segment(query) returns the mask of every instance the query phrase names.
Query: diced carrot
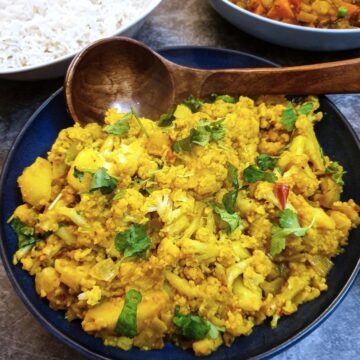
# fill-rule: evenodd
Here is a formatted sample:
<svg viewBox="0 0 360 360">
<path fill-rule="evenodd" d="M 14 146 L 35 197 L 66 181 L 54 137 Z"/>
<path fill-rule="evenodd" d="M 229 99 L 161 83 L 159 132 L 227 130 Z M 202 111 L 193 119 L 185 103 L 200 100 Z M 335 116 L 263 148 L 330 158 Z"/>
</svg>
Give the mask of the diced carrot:
<svg viewBox="0 0 360 360">
<path fill-rule="evenodd" d="M 341 7 L 346 7 L 348 11 L 348 16 L 350 17 L 356 12 L 360 10 L 359 6 L 348 3 L 343 1 L 342 3 L 341 1 Z"/>
<path fill-rule="evenodd" d="M 294 14 L 291 8 L 290 4 L 288 0 L 277 0 L 277 3 L 279 7 L 278 12 L 281 17 L 285 19 L 294 17 Z"/>
<path fill-rule="evenodd" d="M 260 3 L 257 7 L 254 12 L 256 13 L 254 14 L 261 15 L 265 14 L 266 11 L 263 5 Z"/>
<path fill-rule="evenodd" d="M 295 10 L 298 10 L 300 8 L 301 0 L 289 0 L 290 4 L 292 4 L 294 6 Z"/>
<path fill-rule="evenodd" d="M 279 15 L 277 10 L 278 8 L 274 5 L 273 5 L 268 12 L 266 16 L 272 19 L 279 19 Z"/>
<path fill-rule="evenodd" d="M 268 17 L 275 19 L 290 19 L 294 18 L 294 14 L 291 8 L 290 4 L 288 0 L 275 0 L 274 4 L 271 8 L 267 14 Z"/>
</svg>

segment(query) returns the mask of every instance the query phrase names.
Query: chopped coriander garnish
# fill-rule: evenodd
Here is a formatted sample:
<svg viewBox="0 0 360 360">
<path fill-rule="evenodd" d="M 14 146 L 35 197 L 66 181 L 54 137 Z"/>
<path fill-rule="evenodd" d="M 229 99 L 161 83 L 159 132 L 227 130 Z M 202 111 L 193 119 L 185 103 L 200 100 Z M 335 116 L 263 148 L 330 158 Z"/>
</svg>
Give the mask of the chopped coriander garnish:
<svg viewBox="0 0 360 360">
<path fill-rule="evenodd" d="M 234 188 L 223 196 L 222 202 L 224 206 L 224 207 L 229 214 L 233 214 L 235 211 L 235 206 L 239 188 L 238 175 L 238 169 L 232 164 L 228 162 L 227 167 L 228 165 L 228 178 Z"/>
<path fill-rule="evenodd" d="M 253 183 L 259 181 L 265 181 L 273 183 L 277 180 L 277 178 L 275 174 L 271 172 L 265 172 L 255 165 L 249 165 L 244 171 L 243 176 L 245 181 L 251 183 Z"/>
<path fill-rule="evenodd" d="M 181 152 L 182 151 L 191 151 L 194 143 L 206 145 L 209 139 L 209 134 L 201 134 L 199 130 L 193 129 L 190 130 L 190 135 L 187 137 L 183 139 L 174 142 L 172 146 L 173 151 L 177 153 Z"/>
<path fill-rule="evenodd" d="M 118 181 L 115 177 L 111 176 L 108 174 L 106 169 L 104 168 L 99 168 L 95 173 L 93 177 L 92 181 L 90 185 L 90 192 L 92 192 L 96 190 L 100 190 L 103 194 L 109 194 L 116 188 Z"/>
<path fill-rule="evenodd" d="M 121 119 L 113 124 L 108 125 L 102 130 L 108 134 L 121 135 L 128 133 L 130 127 L 128 122 L 131 118 L 133 116 L 133 112 L 131 111 L 127 113 L 121 118 Z"/>
<path fill-rule="evenodd" d="M 33 245 L 34 244 L 41 239 L 35 235 L 35 231 L 33 227 L 28 226 L 21 222 L 18 218 L 14 218 L 10 223 L 10 225 L 16 234 L 17 236 L 18 243 L 18 247 L 19 249 L 29 245 Z"/>
<path fill-rule="evenodd" d="M 308 115 L 311 111 L 313 108 L 313 103 L 311 102 L 307 102 L 303 104 L 299 107 L 298 113 L 304 115 Z"/>
<path fill-rule="evenodd" d="M 295 127 L 295 123 L 297 119 L 297 115 L 293 106 L 291 103 L 288 103 L 288 105 L 286 109 L 282 112 L 281 118 L 281 122 L 285 129 L 290 132 L 293 131 Z"/>
<path fill-rule="evenodd" d="M 230 213 L 216 205 L 213 205 L 213 209 L 216 214 L 218 214 L 221 219 L 222 220 L 228 224 L 227 232 L 233 232 L 236 228 L 240 226 L 241 221 L 239 215 L 236 213 Z"/>
<path fill-rule="evenodd" d="M 325 173 L 328 174 L 332 174 L 332 178 L 336 184 L 343 186 L 344 185 L 343 176 L 346 172 L 347 171 L 341 171 L 340 166 L 340 165 L 338 162 L 334 161 L 325 169 Z"/>
<path fill-rule="evenodd" d="M 147 138 L 149 138 L 149 135 L 146 129 L 142 123 L 141 120 L 136 113 L 133 108 L 131 108 L 132 112 L 132 113 L 141 129 L 144 133 Z"/>
<path fill-rule="evenodd" d="M 191 151 L 194 144 L 202 146 L 208 145 L 209 141 L 217 141 L 222 139 L 225 135 L 225 130 L 222 123 L 225 119 L 221 119 L 213 122 L 209 122 L 205 120 L 200 120 L 198 125 L 196 129 L 192 128 L 189 136 L 183 139 L 174 142 L 172 146 L 173 150 L 178 153 L 182 151 Z"/>
<path fill-rule="evenodd" d="M 188 98 L 183 101 L 183 104 L 187 106 L 192 112 L 193 113 L 197 112 L 201 107 L 203 103 L 201 100 L 197 99 L 192 95 L 191 94 Z"/>
<path fill-rule="evenodd" d="M 174 107 L 167 112 L 161 115 L 159 120 L 158 125 L 160 127 L 166 127 L 170 126 L 175 119 L 174 113 L 176 108 Z"/>
<path fill-rule="evenodd" d="M 216 100 L 221 100 L 227 103 L 233 103 L 233 104 L 237 102 L 238 102 L 238 97 L 231 96 L 227 95 L 218 95 L 216 98 Z"/>
<path fill-rule="evenodd" d="M 209 332 L 211 328 L 209 322 L 201 317 L 196 315 L 188 314 L 184 315 L 180 313 L 180 309 L 179 305 L 175 305 L 175 311 L 173 319 L 173 323 L 181 330 L 181 334 L 186 337 L 193 340 L 200 340 L 206 337 Z"/>
<path fill-rule="evenodd" d="M 238 194 L 238 190 L 232 190 L 224 195 L 222 199 L 222 204 L 223 202 L 224 207 L 228 213 L 232 214 L 235 212 L 235 208 L 237 196 Z"/>
<path fill-rule="evenodd" d="M 142 224 L 132 224 L 128 230 L 121 232 L 116 235 L 115 242 L 115 246 L 118 251 L 122 251 L 124 253 L 124 257 L 137 256 L 141 256 L 150 246 L 150 240 L 147 234 L 146 230 L 146 226 Z"/>
<path fill-rule="evenodd" d="M 289 209 L 285 209 L 280 213 L 279 224 L 281 226 L 273 225 L 272 230 L 272 235 L 270 249 L 270 255 L 273 256 L 280 254 L 285 248 L 286 244 L 286 237 L 291 234 L 299 237 L 304 236 L 312 225 L 313 221 L 308 227 L 301 227 L 299 223 L 297 214 L 293 210 Z"/>
<path fill-rule="evenodd" d="M 126 293 L 123 307 L 118 319 L 114 330 L 117 335 L 125 336 L 131 338 L 135 337 L 137 334 L 137 309 L 142 299 L 141 293 L 137 290 L 131 289 Z"/>
<path fill-rule="evenodd" d="M 284 127 L 287 131 L 291 132 L 294 130 L 296 121 L 298 117 L 298 115 L 308 115 L 313 109 L 313 103 L 311 102 L 307 102 L 301 105 L 298 110 L 296 110 L 291 102 L 289 102 L 286 109 L 282 112 L 281 118 L 281 122 Z"/>
<path fill-rule="evenodd" d="M 74 169 L 73 176 L 79 180 L 81 182 L 83 181 L 84 173 L 85 172 L 78 170 L 75 166 Z"/>
<path fill-rule="evenodd" d="M 234 165 L 229 162 L 227 163 L 228 173 L 228 178 L 235 190 L 239 188 L 238 174 L 238 170 Z"/>
<path fill-rule="evenodd" d="M 265 154 L 261 154 L 256 157 L 256 162 L 259 168 L 264 171 L 269 170 L 273 170 L 275 167 L 277 162 L 275 158 Z"/>
<path fill-rule="evenodd" d="M 216 100 L 221 100 L 228 103 L 234 103 L 238 102 L 239 98 L 238 96 L 223 95 L 219 95 L 215 93 L 212 93 L 209 97 L 208 101 L 212 103 L 213 102 L 218 101 Z"/>
</svg>

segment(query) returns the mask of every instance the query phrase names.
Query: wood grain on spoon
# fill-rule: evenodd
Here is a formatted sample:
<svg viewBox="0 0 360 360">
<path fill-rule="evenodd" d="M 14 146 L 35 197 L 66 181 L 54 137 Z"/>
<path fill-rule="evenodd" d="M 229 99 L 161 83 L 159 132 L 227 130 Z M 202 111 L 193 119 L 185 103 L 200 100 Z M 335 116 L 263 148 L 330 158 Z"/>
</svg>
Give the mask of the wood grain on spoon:
<svg viewBox="0 0 360 360">
<path fill-rule="evenodd" d="M 295 95 L 334 93 L 353 93 L 360 92 L 360 58 L 329 63 L 293 67 L 213 70 L 203 70 L 184 67 L 168 61 L 141 43 L 129 38 L 115 37 L 97 41 L 77 55 L 69 66 L 64 85 L 66 100 L 69 112 L 75 121 L 83 124 L 90 122 L 103 122 L 105 110 L 112 106 L 116 106 L 125 112 L 133 106 L 140 115 L 156 119 L 173 105 L 191 94 L 203 99 L 212 93 L 238 95 L 282 94 Z"/>
</svg>

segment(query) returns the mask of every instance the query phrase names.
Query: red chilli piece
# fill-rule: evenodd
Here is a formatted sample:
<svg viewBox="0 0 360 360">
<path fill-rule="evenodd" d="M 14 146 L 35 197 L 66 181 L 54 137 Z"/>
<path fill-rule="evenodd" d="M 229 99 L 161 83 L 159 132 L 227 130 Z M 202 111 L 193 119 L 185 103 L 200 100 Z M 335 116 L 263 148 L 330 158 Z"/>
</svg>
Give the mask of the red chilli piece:
<svg viewBox="0 0 360 360">
<path fill-rule="evenodd" d="M 279 201 L 280 205 L 282 209 L 285 209 L 286 205 L 286 203 L 289 193 L 290 188 L 289 185 L 285 184 L 275 184 L 274 187 L 274 192 Z"/>
</svg>

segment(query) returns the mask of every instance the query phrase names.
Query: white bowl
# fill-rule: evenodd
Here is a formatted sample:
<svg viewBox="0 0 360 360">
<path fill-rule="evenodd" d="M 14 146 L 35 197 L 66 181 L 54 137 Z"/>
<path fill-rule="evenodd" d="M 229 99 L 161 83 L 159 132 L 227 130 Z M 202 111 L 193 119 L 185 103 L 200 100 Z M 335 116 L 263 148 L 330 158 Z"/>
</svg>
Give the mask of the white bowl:
<svg viewBox="0 0 360 360">
<path fill-rule="evenodd" d="M 33 80 L 48 79 L 63 76 L 66 72 L 68 66 L 77 52 L 69 54 L 52 61 L 38 65 L 0 71 L 0 78 L 4 78 L 14 80 Z M 148 16 L 152 13 L 161 2 L 163 0 L 153 0 L 151 4 L 146 9 L 146 11 L 139 10 L 138 17 L 134 19 L 125 26 L 122 27 L 111 36 L 119 35 L 131 37 L 138 31 L 145 21 Z"/>
<path fill-rule="evenodd" d="M 257 15 L 238 6 L 227 0 L 209 0 L 210 3 L 217 12 L 235 26 L 247 33 L 261 39 L 278 45 L 305 50 L 318 51 L 327 51 L 346 50 L 360 48 L 360 29 L 321 29 L 289 24 Z"/>
</svg>

